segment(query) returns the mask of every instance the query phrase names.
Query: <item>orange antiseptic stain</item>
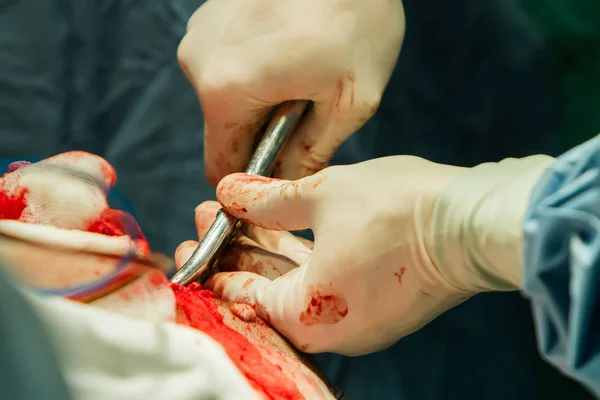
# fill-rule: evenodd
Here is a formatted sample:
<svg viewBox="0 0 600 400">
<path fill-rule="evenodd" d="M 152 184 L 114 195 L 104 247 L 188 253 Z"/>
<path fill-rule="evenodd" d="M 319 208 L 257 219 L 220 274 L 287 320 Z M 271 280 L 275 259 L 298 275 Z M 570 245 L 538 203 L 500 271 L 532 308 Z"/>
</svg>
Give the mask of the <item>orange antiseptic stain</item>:
<svg viewBox="0 0 600 400">
<path fill-rule="evenodd" d="M 316 284 L 309 287 L 306 297 L 306 301 L 307 305 L 305 310 L 301 313 L 299 318 L 302 323 L 308 326 L 319 324 L 334 324 L 340 322 L 348 313 L 348 307 L 347 302 L 344 296 L 338 293 L 329 285 Z"/>
<path fill-rule="evenodd" d="M 406 268 L 405 267 L 401 267 L 399 271 L 393 274 L 397 277 L 398 282 L 401 284 L 402 282 L 402 278 L 406 270 Z"/>
</svg>

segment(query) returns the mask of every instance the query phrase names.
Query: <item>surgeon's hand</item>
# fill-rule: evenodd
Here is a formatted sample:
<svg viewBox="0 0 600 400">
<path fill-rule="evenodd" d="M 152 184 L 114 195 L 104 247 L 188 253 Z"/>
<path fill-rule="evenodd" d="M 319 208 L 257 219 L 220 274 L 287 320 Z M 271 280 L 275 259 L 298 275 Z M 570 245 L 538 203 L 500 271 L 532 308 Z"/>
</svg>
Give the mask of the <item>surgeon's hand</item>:
<svg viewBox="0 0 600 400">
<path fill-rule="evenodd" d="M 363 125 L 375 112 L 398 57 L 405 30 L 403 6 L 400 0 L 314 0 L 304 1 L 282 0 L 209 0 L 197 10 L 188 23 L 188 30 L 179 47 L 178 57 L 183 70 L 197 92 L 205 118 L 204 145 L 206 176 L 214 185 L 227 174 L 244 170 L 250 158 L 254 136 L 274 106 L 286 100 L 311 100 L 315 103 L 285 149 L 275 172 L 277 176 L 295 180 L 324 168 L 340 144 Z"/>
<path fill-rule="evenodd" d="M 415 157 L 398 156 L 379 159 L 350 166 L 329 168 L 312 176 L 296 181 L 275 180 L 242 174 L 231 175 L 221 181 L 217 190 L 218 199 L 229 213 L 254 225 L 253 231 L 245 231 L 250 238 L 267 229 L 283 231 L 311 228 L 315 235 L 314 248 L 303 246 L 303 251 L 289 244 L 271 247 L 271 251 L 287 257 L 286 264 L 262 252 L 260 264 L 282 269 L 282 277 L 265 276 L 260 270 L 217 274 L 209 283 L 216 295 L 232 301 L 245 302 L 256 306 L 257 313 L 290 339 L 293 344 L 307 352 L 334 352 L 350 355 L 362 354 L 384 348 L 418 329 L 443 312 L 478 292 L 494 290 L 517 290 L 520 286 L 520 243 L 523 216 L 531 189 L 553 158 L 542 156 L 486 164 L 470 169 L 435 164 Z M 257 252 L 246 254 L 246 260 L 239 264 L 251 264 Z"/>
<path fill-rule="evenodd" d="M 229 213 L 254 225 L 254 235 L 262 229 L 285 231 L 311 228 L 315 236 L 314 249 L 304 246 L 303 253 L 279 246 L 280 252 L 295 262 L 298 268 L 284 268 L 283 276 L 273 280 L 248 272 L 217 274 L 209 283 L 217 295 L 229 300 L 254 304 L 258 314 L 270 323 L 300 349 L 309 352 L 331 351 L 348 355 L 357 355 L 381 349 L 414 331 L 447 309 L 459 303 L 475 292 L 455 288 L 442 276 L 425 248 L 424 238 L 427 234 L 435 201 L 439 192 L 461 169 L 432 163 L 415 157 L 388 157 L 351 166 L 329 168 L 312 176 L 296 181 L 274 180 L 242 174 L 230 175 L 220 182 L 217 191 L 218 199 Z M 279 270 L 281 263 L 274 257 L 268 262 L 262 260 L 263 265 L 273 265 Z"/>
</svg>

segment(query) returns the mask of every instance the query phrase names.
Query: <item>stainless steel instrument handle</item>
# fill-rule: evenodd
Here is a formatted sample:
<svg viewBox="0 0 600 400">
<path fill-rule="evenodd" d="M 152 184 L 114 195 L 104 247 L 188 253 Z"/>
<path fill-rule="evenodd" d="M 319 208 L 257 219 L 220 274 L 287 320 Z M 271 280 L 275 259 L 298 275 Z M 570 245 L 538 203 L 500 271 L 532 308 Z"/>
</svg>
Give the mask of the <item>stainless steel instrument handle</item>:
<svg viewBox="0 0 600 400">
<path fill-rule="evenodd" d="M 269 176 L 272 172 L 278 157 L 285 143 L 300 121 L 308 105 L 308 101 L 291 101 L 283 103 L 276 108 L 266 129 L 245 171 L 248 174 L 254 175 Z M 221 252 L 233 237 L 241 222 L 221 210 L 217 214 L 215 220 L 190 258 L 174 276 L 171 280 L 174 283 L 185 285 L 202 278 L 218 258 Z"/>
</svg>

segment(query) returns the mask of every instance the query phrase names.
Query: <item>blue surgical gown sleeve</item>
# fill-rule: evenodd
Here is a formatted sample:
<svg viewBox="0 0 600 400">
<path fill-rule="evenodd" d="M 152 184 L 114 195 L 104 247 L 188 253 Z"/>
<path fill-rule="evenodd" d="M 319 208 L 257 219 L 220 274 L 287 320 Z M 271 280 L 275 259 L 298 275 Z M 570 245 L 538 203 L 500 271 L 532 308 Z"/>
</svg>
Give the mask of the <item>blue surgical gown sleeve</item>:
<svg viewBox="0 0 600 400">
<path fill-rule="evenodd" d="M 600 397 L 600 135 L 592 139 L 558 158 L 534 188 L 524 224 L 524 293 L 532 302 L 539 347 L 542 356 L 566 374 L 579 381 L 596 395 Z"/>
</svg>

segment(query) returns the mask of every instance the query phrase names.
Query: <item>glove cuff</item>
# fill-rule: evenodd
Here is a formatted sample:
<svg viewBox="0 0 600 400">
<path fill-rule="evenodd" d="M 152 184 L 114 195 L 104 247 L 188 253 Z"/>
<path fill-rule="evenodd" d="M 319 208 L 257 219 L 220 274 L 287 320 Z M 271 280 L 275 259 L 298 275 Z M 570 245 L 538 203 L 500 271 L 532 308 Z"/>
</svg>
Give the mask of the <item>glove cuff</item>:
<svg viewBox="0 0 600 400">
<path fill-rule="evenodd" d="M 441 273 L 450 283 L 459 288 L 467 291 L 516 290 L 522 286 L 522 255 L 523 219 L 533 187 L 555 158 L 547 156 L 537 155 L 521 159 L 507 159 L 497 163 L 486 163 L 467 170 L 457 175 L 443 190 L 436 201 L 429 239 L 430 254 Z"/>
</svg>

